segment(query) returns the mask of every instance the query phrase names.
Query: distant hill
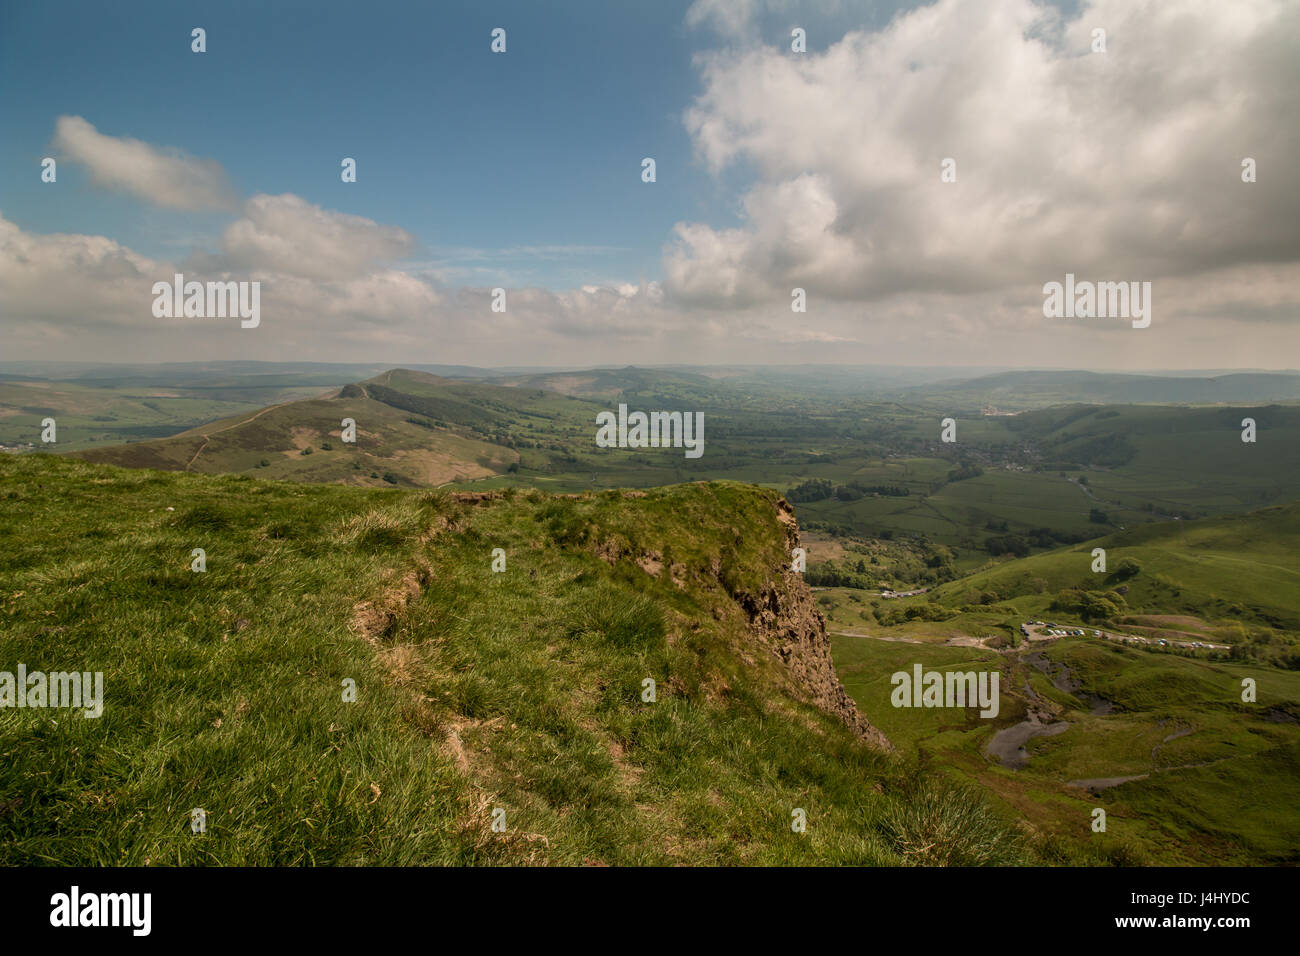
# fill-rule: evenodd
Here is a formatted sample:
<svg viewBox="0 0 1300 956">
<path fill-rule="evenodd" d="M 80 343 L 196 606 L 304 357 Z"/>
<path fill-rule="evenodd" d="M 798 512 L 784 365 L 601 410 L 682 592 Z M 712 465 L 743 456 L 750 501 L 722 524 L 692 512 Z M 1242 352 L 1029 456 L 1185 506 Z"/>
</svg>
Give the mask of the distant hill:
<svg viewBox="0 0 1300 956">
<path fill-rule="evenodd" d="M 906 390 L 903 394 L 930 402 L 947 400 L 970 405 L 992 404 L 1002 410 L 1012 411 L 1075 402 L 1106 404 L 1190 404 L 1300 402 L 1300 373 L 1245 372 L 1203 377 L 1140 375 L 1060 370 L 1056 371 L 1006 371 L 958 382 L 919 386 Z"/>
<path fill-rule="evenodd" d="M 579 371 L 550 372 L 494 378 L 492 383 L 522 388 L 545 389 L 569 395 L 610 399 L 629 391 L 685 385 L 703 389 L 712 388 L 714 380 L 702 374 L 686 371 L 671 371 L 629 367 L 620 369 L 595 369 Z"/>
<path fill-rule="evenodd" d="M 161 439 L 74 452 L 87 461 L 123 466 L 206 473 L 255 473 L 263 477 L 320 483 L 434 485 L 503 473 L 520 459 L 504 426 L 530 416 L 549 422 L 546 406 L 569 402 L 555 394 L 467 382 L 410 370 L 393 370 L 322 397 L 289 402 L 213 422 Z M 344 443 L 342 433 L 344 419 L 356 422 L 356 443 Z"/>
<path fill-rule="evenodd" d="M 248 473 L 270 478 L 369 485 L 381 483 L 427 486 L 507 474 L 514 467 L 545 473 L 606 473 L 616 469 L 621 480 L 631 473 L 626 451 L 606 452 L 593 446 L 595 415 L 624 400 L 640 408 L 706 409 L 710 412 L 745 402 L 744 394 L 732 395 L 727 386 L 702 375 L 631 369 L 501 376 L 490 381 L 434 375 L 413 369 L 394 369 L 322 395 L 227 417 L 163 438 L 110 447 L 80 448 L 72 452 L 85 460 L 121 466 L 213 473 Z M 673 473 L 662 469 L 683 464 L 678 452 L 660 457 L 658 469 L 649 469 L 635 484 L 661 484 L 673 480 Z M 357 422 L 357 443 L 341 442 L 341 422 L 347 417 Z"/>
</svg>

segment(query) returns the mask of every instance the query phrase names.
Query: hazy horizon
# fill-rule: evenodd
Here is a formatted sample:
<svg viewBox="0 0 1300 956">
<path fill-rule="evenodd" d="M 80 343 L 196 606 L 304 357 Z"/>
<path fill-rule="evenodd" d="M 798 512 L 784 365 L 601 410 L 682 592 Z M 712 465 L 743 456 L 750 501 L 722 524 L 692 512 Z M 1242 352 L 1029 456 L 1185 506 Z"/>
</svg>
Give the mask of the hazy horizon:
<svg viewBox="0 0 1300 956">
<path fill-rule="evenodd" d="M 0 361 L 0 375 L 10 368 L 27 367 L 142 368 L 182 365 L 263 365 L 281 367 L 308 366 L 411 368 L 417 370 L 432 368 L 459 368 L 507 374 L 615 370 L 630 368 L 661 371 L 683 370 L 831 368 L 849 370 L 899 370 L 932 371 L 950 370 L 956 372 L 992 374 L 1003 372 L 1081 372 L 1102 375 L 1165 376 L 1214 376 L 1236 374 L 1300 375 L 1299 368 L 1246 367 L 1121 369 L 1100 367 L 1029 365 L 1024 366 L 939 364 L 915 365 L 840 362 L 770 363 L 616 363 L 537 365 L 507 365 L 393 361 L 286 361 L 251 359 L 198 359 L 183 361 L 69 361 L 40 359 Z"/>
</svg>

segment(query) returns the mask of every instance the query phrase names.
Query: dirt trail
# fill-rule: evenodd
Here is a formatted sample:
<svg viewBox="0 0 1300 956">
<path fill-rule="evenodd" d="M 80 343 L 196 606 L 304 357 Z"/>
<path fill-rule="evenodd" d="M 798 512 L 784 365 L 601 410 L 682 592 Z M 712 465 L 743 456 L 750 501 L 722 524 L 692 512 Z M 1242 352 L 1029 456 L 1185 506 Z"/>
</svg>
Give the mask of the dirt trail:
<svg viewBox="0 0 1300 956">
<path fill-rule="evenodd" d="M 273 405 L 261 410 L 249 418 L 213 432 L 209 434 L 204 432 L 203 437 L 204 440 L 186 466 L 186 472 L 190 471 L 191 467 L 208 444 L 212 436 L 252 422 L 264 414 L 287 403 L 282 403 L 279 405 Z"/>
<path fill-rule="evenodd" d="M 1103 790 L 1129 782 L 1145 779 L 1155 774 L 1185 769 L 1189 769 L 1207 766 L 1225 761 L 1240 758 L 1233 756 L 1228 756 L 1209 761 L 1160 768 L 1156 768 L 1151 771 L 1135 775 L 1097 778 L 1068 781 L 1065 786 L 1084 788 L 1095 794 Z"/>
<path fill-rule="evenodd" d="M 829 631 L 832 635 L 855 637 L 888 642 L 899 643 L 920 644 L 931 643 L 916 639 L 900 637 L 888 637 L 856 632 L 842 631 Z"/>
<path fill-rule="evenodd" d="M 1197 729 L 1193 726 L 1188 726 L 1172 733 L 1164 737 L 1161 742 L 1153 747 L 1150 755 L 1153 762 L 1156 758 L 1158 752 L 1163 745 L 1175 739 L 1189 735 Z"/>
</svg>

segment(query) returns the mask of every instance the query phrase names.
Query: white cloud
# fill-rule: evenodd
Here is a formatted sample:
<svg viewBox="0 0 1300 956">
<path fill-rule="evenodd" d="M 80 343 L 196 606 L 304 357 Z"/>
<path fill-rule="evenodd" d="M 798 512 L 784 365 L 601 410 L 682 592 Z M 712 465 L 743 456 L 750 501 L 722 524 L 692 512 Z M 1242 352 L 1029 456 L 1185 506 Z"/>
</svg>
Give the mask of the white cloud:
<svg viewBox="0 0 1300 956">
<path fill-rule="evenodd" d="M 662 314 L 662 295 L 657 283 L 610 283 L 559 293 L 533 288 L 508 289 L 508 312 L 492 313 L 490 288 L 439 289 L 416 275 L 372 260 L 407 248 L 406 234 L 364 219 L 321 210 L 294 196 L 253 197 L 244 219 L 219 250 L 178 261 L 154 260 L 103 236 L 29 233 L 0 215 L 0 313 L 5 317 L 3 351 L 6 358 L 128 360 L 186 360 L 208 355 L 392 361 L 484 359 L 485 354 L 511 355 L 516 363 L 535 364 L 540 356 L 570 356 L 598 341 L 610 352 L 687 320 Z M 160 319 L 152 316 L 153 282 L 170 280 L 178 271 L 191 280 L 260 281 L 262 321 L 256 330 L 242 330 L 238 322 L 219 319 Z"/>
<path fill-rule="evenodd" d="M 365 276 L 376 262 L 400 258 L 414 247 L 414 238 L 405 231 L 395 226 L 383 226 L 367 218 L 326 210 L 291 194 L 275 196 L 261 194 L 252 197 L 244 204 L 242 217 L 225 230 L 221 241 L 223 259 L 233 268 L 256 269 L 298 276 L 326 279 Z"/>
<path fill-rule="evenodd" d="M 11 332 L 18 322 L 48 325 L 59 334 L 91 324 L 129 324 L 129 314 L 142 302 L 146 315 L 152 298 L 149 294 L 150 285 L 168 266 L 134 252 L 107 237 L 75 234 L 34 235 L 0 216 L 0 314 L 6 317 L 5 327 Z"/>
<path fill-rule="evenodd" d="M 80 116 L 59 116 L 53 144 L 63 158 L 87 167 L 94 183 L 103 187 L 129 193 L 157 205 L 184 210 L 220 209 L 232 206 L 233 196 L 223 169 L 217 161 L 193 157 L 178 149 L 161 148 L 135 139 L 105 135 Z"/>
<path fill-rule="evenodd" d="M 687 11 L 686 20 L 688 25 L 694 27 L 707 24 L 722 34 L 734 35 L 743 33 L 750 29 L 760 8 L 759 0 L 696 0 Z"/>
<path fill-rule="evenodd" d="M 732 230 L 681 222 L 665 252 L 665 285 L 671 300 L 683 306 L 749 307 L 801 286 L 823 297 L 870 303 L 899 293 L 970 292 L 1037 286 L 1068 271 L 1117 279 L 1155 279 L 1256 262 L 1294 262 L 1300 259 L 1300 196 L 1288 171 L 1300 146 L 1300 127 L 1289 121 L 1300 59 L 1300 6 L 1271 0 L 1181 0 L 1152 4 L 1098 0 L 1066 24 L 1054 10 L 1023 0 L 944 0 L 898 16 L 880 33 L 851 33 L 821 53 L 791 54 L 787 48 L 754 46 L 717 52 L 702 59 L 703 91 L 684 117 L 702 161 L 718 175 L 742 165 L 758 177 L 742 199 L 743 223 Z M 1242 184 L 1239 164 L 1245 155 L 1258 159 L 1259 183 Z M 1107 53 L 1089 53 L 1093 25 L 1107 29 Z M 957 159 L 957 183 L 940 182 L 940 161 Z"/>
</svg>

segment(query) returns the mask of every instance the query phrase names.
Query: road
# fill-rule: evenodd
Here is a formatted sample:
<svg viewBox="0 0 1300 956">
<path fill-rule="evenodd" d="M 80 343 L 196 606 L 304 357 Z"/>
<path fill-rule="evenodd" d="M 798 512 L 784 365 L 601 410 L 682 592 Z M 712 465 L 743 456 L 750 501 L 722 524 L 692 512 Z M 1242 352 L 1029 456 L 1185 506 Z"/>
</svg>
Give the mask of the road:
<svg viewBox="0 0 1300 956">
<path fill-rule="evenodd" d="M 1061 624 L 1058 629 L 1082 629 L 1086 637 L 1100 636 L 1108 640 L 1118 641 L 1123 643 L 1159 646 L 1160 639 L 1118 633 L 1077 624 Z M 1165 639 L 1168 646 L 1178 647 L 1195 650 L 1200 649 L 1229 650 L 1231 646 L 1206 642 L 1177 641 Z M 1046 633 L 1047 625 L 1026 624 L 1028 641 L 1046 641 L 1059 639 Z M 1093 631 L 1100 631 L 1099 635 Z"/>
</svg>

